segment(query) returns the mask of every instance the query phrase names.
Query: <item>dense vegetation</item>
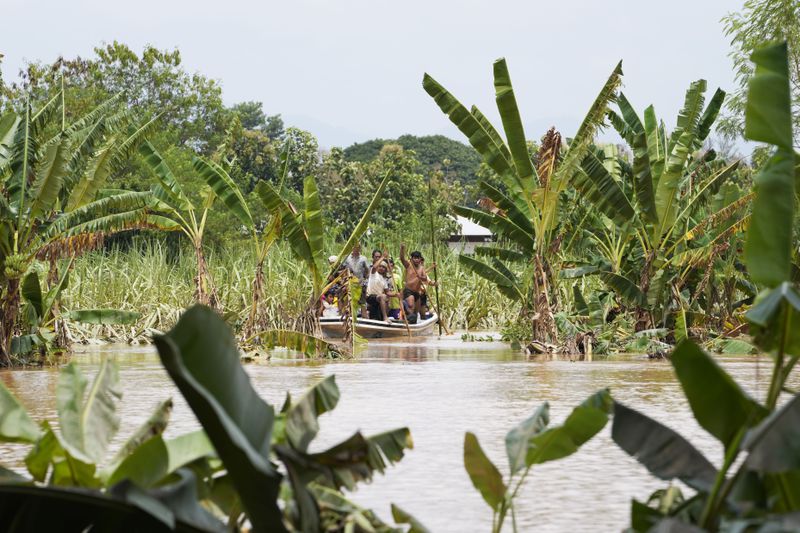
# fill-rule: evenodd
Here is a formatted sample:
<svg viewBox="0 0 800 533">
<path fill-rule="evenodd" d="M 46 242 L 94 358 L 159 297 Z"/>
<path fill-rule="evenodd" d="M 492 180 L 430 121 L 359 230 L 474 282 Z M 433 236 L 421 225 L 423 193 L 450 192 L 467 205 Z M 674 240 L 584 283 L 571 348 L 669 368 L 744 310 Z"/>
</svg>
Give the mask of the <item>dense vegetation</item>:
<svg viewBox="0 0 800 533">
<path fill-rule="evenodd" d="M 670 362 L 698 425 L 723 444 L 723 459 L 715 465 L 678 432 L 619 402 L 604 388 L 577 405 L 560 425 L 551 425 L 546 402 L 506 435 L 507 474 L 485 454 L 475 433 L 464 434 L 464 470 L 492 512 L 492 531 L 513 528 L 523 482 L 539 465 L 572 455 L 610 423 L 613 442 L 669 487 L 631 501 L 631 531 L 788 531 L 800 529 L 800 393 L 788 385 L 800 359 L 798 223 L 800 156 L 797 151 L 797 3 L 755 0 L 725 19 L 742 88 L 732 99 L 717 89 L 706 102 L 706 81 L 692 82 L 673 126 L 659 120 L 652 106 L 637 112 L 621 91 L 622 64 L 611 69 L 578 130 L 568 137 L 553 129 L 533 141 L 527 137 L 505 59 L 494 62 L 494 86 L 501 127 L 495 127 L 477 107 L 467 107 L 427 73 L 422 87 L 465 136 L 480 160 L 444 138 L 404 136 L 392 142 L 378 140 L 320 154 L 313 134 L 285 126 L 278 115 L 267 116 L 257 101 L 224 107 L 218 82 L 182 70 L 179 53 L 146 48 L 140 57 L 119 42 L 96 50 L 96 58 L 30 64 L 19 81 L 0 88 L 0 365 L 38 361 L 73 342 L 102 336 L 128 340 L 153 339 L 164 368 L 203 428 L 170 440 L 163 436 L 173 402 L 164 400 L 140 429 L 112 454 L 109 447 L 118 429 L 119 376 L 114 362 L 103 359 L 91 385 L 74 363 L 62 366 L 56 393 L 57 421 L 38 420 L 0 383 L 0 441 L 28 445 L 24 472 L 0 467 L 0 522 L 11 530 L 294 531 L 391 531 L 396 529 L 344 494 L 401 459 L 414 444 L 406 427 L 367 437 L 359 432 L 327 450 L 311 452 L 321 415 L 335 408 L 340 395 L 333 376 L 276 409 L 258 396 L 242 366 L 239 344 L 247 349 L 282 344 L 311 355 L 350 353 L 358 343 L 351 330 L 338 348 L 319 339 L 319 298 L 336 274 L 336 264 L 362 240 L 391 250 L 408 237 L 439 248 L 444 320 L 463 328 L 501 326 L 510 340 L 524 341 L 530 351 L 589 355 L 615 349 L 670 350 Z M 768 353 L 773 367 L 764 399 L 752 398 L 702 347 Z M 460 214 L 493 230 L 499 241 L 470 255 L 441 253 L 450 214 Z M 750 164 L 709 148 L 708 139 L 723 112 L 722 131 L 761 144 Z M 393 520 L 410 533 L 427 531 L 412 515 L 393 505 Z M 618 131 L 624 146 L 602 145 L 595 135 L 605 125 Z M 760 46 L 765 37 L 779 37 L 788 42 Z M 403 217 L 424 205 L 424 216 Z"/>
</svg>

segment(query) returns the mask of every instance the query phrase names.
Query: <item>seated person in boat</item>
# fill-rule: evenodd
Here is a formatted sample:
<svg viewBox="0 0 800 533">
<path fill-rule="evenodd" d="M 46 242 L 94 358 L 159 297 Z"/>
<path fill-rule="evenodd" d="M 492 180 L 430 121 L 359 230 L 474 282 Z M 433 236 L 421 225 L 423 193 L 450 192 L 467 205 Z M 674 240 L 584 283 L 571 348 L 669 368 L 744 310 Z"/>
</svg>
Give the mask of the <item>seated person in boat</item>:
<svg viewBox="0 0 800 533">
<path fill-rule="evenodd" d="M 322 305 L 323 309 L 322 313 L 322 317 L 329 318 L 336 318 L 340 317 L 339 306 L 337 299 L 337 295 L 335 291 L 331 289 L 327 291 L 322 300 Z"/>
<path fill-rule="evenodd" d="M 390 292 L 395 294 L 389 298 L 388 305 L 388 316 L 395 320 L 401 319 L 401 312 L 400 295 L 397 291 L 397 284 L 395 278 L 395 266 L 392 258 L 388 256 L 387 260 L 389 267 L 387 275 L 387 279 Z"/>
<path fill-rule="evenodd" d="M 396 296 L 398 293 L 390 291 L 387 276 L 388 268 L 388 264 L 384 259 L 378 263 L 375 272 L 370 275 L 367 287 L 366 298 L 369 314 L 369 318 L 375 320 L 382 320 L 389 323 L 388 308 L 388 301 L 391 296 Z"/>
<path fill-rule="evenodd" d="M 420 251 L 413 251 L 410 256 L 410 260 L 406 258 L 406 248 L 405 244 L 401 244 L 400 253 L 400 259 L 405 269 L 403 296 L 408 311 L 409 319 L 419 317 L 423 298 L 423 285 L 436 286 L 436 282 L 428 278 L 424 265 L 424 259 Z M 432 264 L 431 270 L 435 269 L 435 264 Z M 417 320 L 410 320 L 409 321 L 414 322 Z"/>
<path fill-rule="evenodd" d="M 358 301 L 361 311 L 361 316 L 366 317 L 366 288 L 370 273 L 370 266 L 366 258 L 361 255 L 361 246 L 358 242 L 354 247 L 351 253 L 344 262 L 345 267 L 349 269 L 352 274 L 358 279 L 360 288 L 361 289 Z M 354 298 L 358 295 L 352 295 Z"/>
</svg>

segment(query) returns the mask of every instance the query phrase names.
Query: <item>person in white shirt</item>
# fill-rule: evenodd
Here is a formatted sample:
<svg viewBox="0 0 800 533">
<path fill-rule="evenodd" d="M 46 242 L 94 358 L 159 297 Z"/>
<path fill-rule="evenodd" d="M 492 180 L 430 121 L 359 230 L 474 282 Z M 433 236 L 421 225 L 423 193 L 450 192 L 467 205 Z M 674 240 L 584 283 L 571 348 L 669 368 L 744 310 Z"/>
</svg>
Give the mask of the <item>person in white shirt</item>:
<svg viewBox="0 0 800 533">
<path fill-rule="evenodd" d="M 388 315 L 388 302 L 390 297 L 397 296 L 397 292 L 392 292 L 389 287 L 389 282 L 387 278 L 388 265 L 386 261 L 380 261 L 375 270 L 370 276 L 367 285 L 366 296 L 366 301 L 369 313 L 369 318 L 374 319 L 381 317 L 383 321 L 390 322 Z"/>
</svg>

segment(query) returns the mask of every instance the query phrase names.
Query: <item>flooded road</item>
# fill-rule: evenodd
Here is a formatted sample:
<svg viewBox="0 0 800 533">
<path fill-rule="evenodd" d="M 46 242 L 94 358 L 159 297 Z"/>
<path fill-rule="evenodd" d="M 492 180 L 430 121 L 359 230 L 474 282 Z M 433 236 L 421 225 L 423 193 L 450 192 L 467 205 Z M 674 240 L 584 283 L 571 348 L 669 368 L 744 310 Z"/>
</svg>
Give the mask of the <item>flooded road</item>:
<svg viewBox="0 0 800 533">
<path fill-rule="evenodd" d="M 384 520 L 390 520 L 389 503 L 397 503 L 434 532 L 490 531 L 491 511 L 472 486 L 463 466 L 462 455 L 464 432 L 475 432 L 486 452 L 504 474 L 508 468 L 504 445 L 504 435 L 543 402 L 550 401 L 552 425 L 560 423 L 578 403 L 601 388 L 609 387 L 615 398 L 680 431 L 715 463 L 721 463 L 722 447 L 695 423 L 668 362 L 631 358 L 595 362 L 527 361 L 501 343 L 469 342 L 451 338 L 394 344 L 374 340 L 357 361 L 310 363 L 275 358 L 245 366 L 258 392 L 278 409 L 288 389 L 294 396 L 324 377 L 334 373 L 342 395 L 337 409 L 321 418 L 322 429 L 311 450 L 322 449 L 351 435 L 358 428 L 368 435 L 403 426 L 410 427 L 415 446 L 399 464 L 350 496 L 354 501 L 377 512 Z M 645 499 L 654 490 L 665 486 L 610 441 L 610 426 L 570 458 L 534 467 L 518 497 L 517 521 L 521 531 L 621 531 L 627 524 L 631 498 Z M 104 351 L 119 361 L 123 395 L 121 410 L 122 426 L 116 442 L 121 442 L 146 420 L 156 403 L 172 395 L 176 404 L 167 434 L 173 436 L 198 428 L 196 420 L 159 364 L 152 347 L 113 349 Z M 0 378 L 31 411 L 35 419 L 55 418 L 56 369 L 5 371 Z M 767 388 L 770 366 L 768 359 L 722 359 L 722 364 L 744 388 L 761 398 Z M 5 466 L 21 466 L 22 448 L 4 445 L 0 450 Z M 88 374 L 92 374 L 102 350 L 75 356 Z"/>
</svg>

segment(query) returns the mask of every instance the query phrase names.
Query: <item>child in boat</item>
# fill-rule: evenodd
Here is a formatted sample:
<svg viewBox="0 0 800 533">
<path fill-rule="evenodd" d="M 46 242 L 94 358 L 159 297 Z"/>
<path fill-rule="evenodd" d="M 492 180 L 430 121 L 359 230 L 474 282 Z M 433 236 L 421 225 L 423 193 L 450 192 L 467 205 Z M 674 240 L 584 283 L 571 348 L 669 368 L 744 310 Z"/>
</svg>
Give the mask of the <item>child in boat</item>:
<svg viewBox="0 0 800 533">
<path fill-rule="evenodd" d="M 336 300 L 336 294 L 333 290 L 329 290 L 324 296 L 322 300 L 322 304 L 323 308 L 322 317 L 329 318 L 337 318 L 340 316 L 338 304 Z"/>
<path fill-rule="evenodd" d="M 424 264 L 424 259 L 420 251 L 415 251 L 410 254 L 410 260 L 406 258 L 406 246 L 403 242 L 400 249 L 400 258 L 401 262 L 405 268 L 405 274 L 403 294 L 403 298 L 407 308 L 408 316 L 410 322 L 416 322 L 416 318 L 420 316 L 420 312 L 423 301 L 423 284 L 433 286 L 437 285 L 435 281 L 429 279 L 426 272 Z M 435 269 L 435 263 L 431 265 L 431 270 Z"/>
</svg>

